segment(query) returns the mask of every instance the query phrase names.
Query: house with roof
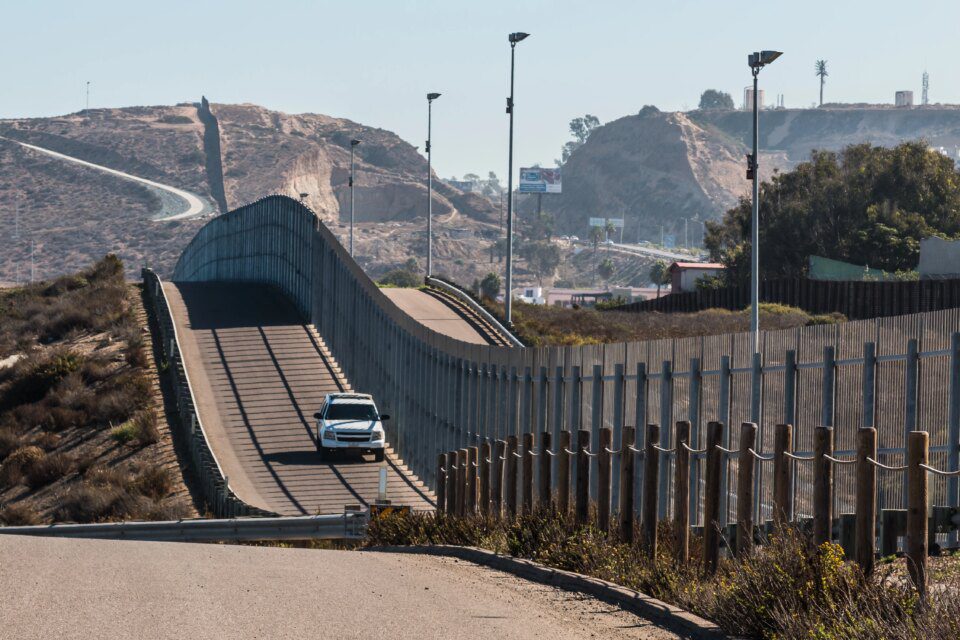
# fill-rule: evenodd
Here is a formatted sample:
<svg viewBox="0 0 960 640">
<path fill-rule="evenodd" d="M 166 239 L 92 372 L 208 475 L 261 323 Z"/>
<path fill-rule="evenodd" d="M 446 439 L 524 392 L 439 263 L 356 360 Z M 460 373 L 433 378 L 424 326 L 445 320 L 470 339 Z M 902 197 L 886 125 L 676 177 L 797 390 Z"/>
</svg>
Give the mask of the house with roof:
<svg viewBox="0 0 960 640">
<path fill-rule="evenodd" d="M 702 278 L 721 275 L 725 270 L 724 264 L 716 263 L 674 262 L 668 267 L 671 283 L 671 293 L 677 293 L 691 291 L 697 290 L 696 282 Z"/>
</svg>

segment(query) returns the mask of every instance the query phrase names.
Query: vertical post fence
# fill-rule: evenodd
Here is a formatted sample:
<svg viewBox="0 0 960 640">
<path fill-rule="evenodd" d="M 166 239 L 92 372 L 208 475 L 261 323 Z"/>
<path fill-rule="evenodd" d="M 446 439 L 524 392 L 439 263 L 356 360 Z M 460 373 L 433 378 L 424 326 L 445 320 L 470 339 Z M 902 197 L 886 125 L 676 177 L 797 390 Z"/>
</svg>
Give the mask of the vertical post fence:
<svg viewBox="0 0 960 640">
<path fill-rule="evenodd" d="M 557 508 L 560 513 L 565 515 L 569 512 L 570 492 L 570 459 L 571 435 L 570 431 L 563 430 L 559 432 L 559 441 L 557 451 L 558 464 L 557 467 Z"/>
<path fill-rule="evenodd" d="M 576 462 L 577 467 L 575 504 L 576 522 L 581 525 L 589 523 L 589 479 L 590 463 L 589 452 L 591 431 L 582 429 L 577 431 L 578 435 Z"/>
<path fill-rule="evenodd" d="M 605 427 L 600 429 L 597 455 L 599 461 L 598 470 L 597 510 L 598 528 L 605 533 L 609 531 L 611 498 L 611 462 L 612 430 Z"/>
<path fill-rule="evenodd" d="M 737 495 L 737 518 L 736 551 L 738 556 L 748 555 L 752 549 L 754 538 L 754 480 L 756 461 L 753 452 L 756 445 L 757 431 L 757 425 L 749 422 L 741 423 L 740 444 L 738 459 Z"/>
<path fill-rule="evenodd" d="M 832 500 L 833 466 L 826 456 L 833 456 L 833 428 L 824 426 L 817 426 L 814 433 L 814 449 L 813 472 L 814 476 L 813 499 L 814 518 L 813 523 L 813 539 L 815 544 L 819 545 L 832 539 Z"/>
<path fill-rule="evenodd" d="M 721 516 L 720 512 L 721 502 L 721 484 L 723 460 L 720 448 L 723 437 L 723 426 L 721 422 L 712 421 L 708 423 L 706 445 L 706 463 L 704 491 L 703 564 L 704 570 L 708 575 L 716 572 L 719 561 Z"/>
<path fill-rule="evenodd" d="M 553 464 L 552 445 L 552 434 L 548 431 L 542 431 L 540 442 L 540 455 L 538 467 L 538 500 L 541 508 L 548 508 L 551 504 L 551 472 Z"/>
<path fill-rule="evenodd" d="M 690 421 L 677 421 L 676 428 L 674 482 L 674 531 L 676 546 L 676 556 L 678 561 L 685 564 L 689 559 L 689 539 L 690 535 L 689 526 L 691 497 L 690 492 L 690 453 L 687 448 L 690 443 Z"/>
<path fill-rule="evenodd" d="M 648 558 L 655 558 L 657 549 L 658 491 L 660 452 L 657 447 L 660 440 L 660 427 L 656 424 L 647 424 L 644 458 L 642 519 L 642 545 Z"/>
<path fill-rule="evenodd" d="M 619 527 L 621 540 L 628 543 L 632 543 L 634 539 L 635 505 L 634 492 L 635 446 L 635 427 L 624 425 L 622 434 L 621 447 L 620 483 L 619 500 Z"/>
</svg>

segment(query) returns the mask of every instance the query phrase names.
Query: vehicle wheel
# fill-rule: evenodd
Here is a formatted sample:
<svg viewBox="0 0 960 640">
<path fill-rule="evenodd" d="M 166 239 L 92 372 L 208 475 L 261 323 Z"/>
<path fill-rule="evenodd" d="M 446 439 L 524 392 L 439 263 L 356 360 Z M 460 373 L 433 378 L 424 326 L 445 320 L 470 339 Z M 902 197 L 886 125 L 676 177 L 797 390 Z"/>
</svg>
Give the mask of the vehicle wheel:
<svg viewBox="0 0 960 640">
<path fill-rule="evenodd" d="M 379 451 L 375 451 L 375 461 L 378 462 L 383 462 L 385 458 L 385 454 L 383 450 L 377 450 Z"/>
<path fill-rule="evenodd" d="M 328 450 L 322 446 L 318 446 L 318 456 L 321 461 L 327 460 L 329 456 Z"/>
</svg>

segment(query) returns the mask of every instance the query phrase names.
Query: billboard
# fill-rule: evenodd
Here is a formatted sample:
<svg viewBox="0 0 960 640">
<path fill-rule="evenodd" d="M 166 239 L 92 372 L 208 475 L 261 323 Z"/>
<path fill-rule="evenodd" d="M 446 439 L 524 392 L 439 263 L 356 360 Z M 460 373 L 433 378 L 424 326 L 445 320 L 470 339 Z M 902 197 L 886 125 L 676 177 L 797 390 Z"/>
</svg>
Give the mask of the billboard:
<svg viewBox="0 0 960 640">
<path fill-rule="evenodd" d="M 589 227 L 606 227 L 607 220 L 616 228 L 622 229 L 624 226 L 624 218 L 599 218 L 591 217 L 589 220 Z"/>
<path fill-rule="evenodd" d="M 561 193 L 561 170 L 558 168 L 520 168 L 519 193 Z"/>
</svg>

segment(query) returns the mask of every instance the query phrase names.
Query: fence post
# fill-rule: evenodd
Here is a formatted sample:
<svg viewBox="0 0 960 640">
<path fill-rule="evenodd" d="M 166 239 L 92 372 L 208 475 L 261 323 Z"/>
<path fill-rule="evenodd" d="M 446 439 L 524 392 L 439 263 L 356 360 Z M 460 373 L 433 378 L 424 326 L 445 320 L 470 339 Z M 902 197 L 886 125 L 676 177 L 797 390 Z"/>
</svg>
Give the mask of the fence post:
<svg viewBox="0 0 960 640">
<path fill-rule="evenodd" d="M 691 497 L 690 492 L 690 453 L 684 445 L 689 445 L 691 425 L 691 421 L 678 421 L 676 425 L 674 491 L 674 511 L 676 550 L 676 555 L 678 562 L 686 564 L 689 560 L 689 530 Z"/>
<path fill-rule="evenodd" d="M 457 494 L 456 487 L 458 472 L 456 461 L 457 457 L 456 451 L 447 452 L 446 498 L 446 513 L 449 515 L 456 515 Z"/>
<path fill-rule="evenodd" d="M 928 485 L 927 470 L 920 466 L 928 464 L 929 450 L 929 434 L 924 431 L 912 431 L 908 436 L 907 468 L 908 482 L 908 498 L 906 542 L 905 546 L 908 570 L 921 598 L 925 598 L 927 589 L 928 520 Z"/>
<path fill-rule="evenodd" d="M 598 528 L 605 533 L 609 532 L 610 509 L 611 503 L 611 463 L 612 431 L 609 427 L 600 428 L 598 451 L 598 480 L 599 484 L 597 493 L 598 507 Z"/>
<path fill-rule="evenodd" d="M 436 482 L 437 490 L 436 494 L 437 500 L 437 512 L 441 513 L 445 510 L 446 492 L 446 472 L 447 474 L 446 463 L 447 455 L 441 452 L 438 456 Z"/>
<path fill-rule="evenodd" d="M 660 439 L 660 429 L 658 424 L 648 424 L 646 431 L 644 472 L 643 481 L 642 528 L 642 543 L 648 558 L 655 558 L 657 549 L 658 488 L 659 468 L 659 451 L 656 447 Z"/>
<path fill-rule="evenodd" d="M 774 521 L 779 527 L 788 524 L 793 520 L 793 467 L 792 462 L 785 454 L 792 451 L 792 424 L 777 424 L 775 428 L 773 471 L 774 495 Z"/>
<path fill-rule="evenodd" d="M 522 512 L 528 514 L 532 511 L 533 493 L 533 452 L 534 438 L 533 433 L 527 432 L 522 434 L 523 456 L 522 483 Z"/>
<path fill-rule="evenodd" d="M 552 457 L 548 452 L 552 451 L 552 435 L 550 431 L 546 430 L 541 432 L 540 456 L 538 471 L 539 478 L 538 495 L 539 503 L 542 508 L 546 508 L 550 506 L 551 502 L 551 483 Z"/>
<path fill-rule="evenodd" d="M 504 464 L 506 456 L 506 442 L 498 439 L 494 441 L 494 448 L 495 452 L 492 461 L 491 504 L 491 512 L 498 518 L 502 515 L 504 474 Z"/>
<path fill-rule="evenodd" d="M 558 458 L 557 475 L 557 509 L 559 513 L 565 516 L 569 511 L 570 483 L 570 457 L 571 435 L 570 431 L 564 430 L 559 431 L 559 438 L 557 454 Z"/>
<path fill-rule="evenodd" d="M 703 561 L 704 571 L 709 575 L 715 573 L 718 565 L 719 556 L 721 519 L 720 515 L 721 495 L 722 484 L 721 479 L 722 453 L 719 449 L 723 435 L 723 423 L 712 421 L 708 423 L 705 446 L 706 450 L 706 463 L 704 493 Z"/>
<path fill-rule="evenodd" d="M 467 448 L 468 454 L 466 473 L 466 488 L 465 501 L 466 513 L 469 515 L 476 513 L 477 494 L 477 473 L 479 469 L 478 454 L 478 448 L 474 446 Z"/>
<path fill-rule="evenodd" d="M 738 556 L 745 556 L 751 552 L 753 544 L 754 522 L 754 479 L 756 460 L 750 450 L 755 448 L 757 435 L 757 424 L 745 421 L 741 426 L 740 443 L 738 461 L 737 492 L 737 519 L 736 552 Z"/>
<path fill-rule="evenodd" d="M 813 472 L 814 476 L 813 499 L 814 518 L 813 523 L 813 538 L 816 545 L 831 541 L 832 535 L 832 499 L 833 465 L 825 456 L 833 456 L 833 428 L 825 426 L 817 426 L 814 433 L 814 451 Z"/>
<path fill-rule="evenodd" d="M 867 458 L 877 459 L 877 433 L 875 428 L 864 428 L 858 430 L 857 436 L 855 509 L 856 513 L 855 538 L 855 559 L 865 574 L 872 573 L 874 565 L 874 551 L 876 536 L 876 485 L 877 473 L 876 468 Z"/>
<path fill-rule="evenodd" d="M 456 507 L 457 515 L 462 516 L 466 513 L 466 490 L 468 466 L 468 453 L 467 449 L 463 448 L 458 450 L 457 455 L 457 463 L 458 467 L 457 480 L 457 488 L 456 492 L 457 498 L 457 505 Z"/>
<path fill-rule="evenodd" d="M 518 479 L 517 474 L 518 470 L 517 455 L 518 444 L 516 435 L 511 435 L 507 437 L 506 464 L 505 500 L 507 513 L 510 517 L 514 517 L 517 512 L 517 483 Z"/>
<path fill-rule="evenodd" d="M 578 433 L 577 457 L 576 461 L 577 469 L 575 504 L 576 520 L 578 524 L 586 524 L 589 519 L 589 482 L 590 460 L 588 455 L 590 444 L 591 431 L 582 429 Z"/>
<path fill-rule="evenodd" d="M 479 508 L 481 515 L 486 516 L 490 513 L 490 472 L 493 461 L 491 455 L 491 446 L 489 441 L 485 441 L 481 443 L 480 451 L 479 470 Z"/>
<path fill-rule="evenodd" d="M 635 444 L 636 427 L 624 426 L 622 431 L 621 448 L 619 507 L 619 520 L 621 541 L 632 543 L 634 538 L 634 478 L 635 456 L 631 449 Z"/>
</svg>

